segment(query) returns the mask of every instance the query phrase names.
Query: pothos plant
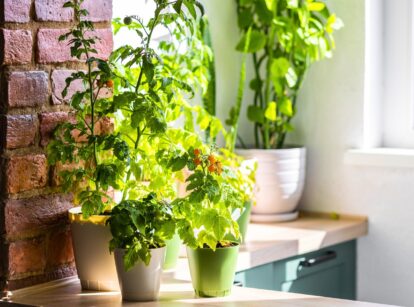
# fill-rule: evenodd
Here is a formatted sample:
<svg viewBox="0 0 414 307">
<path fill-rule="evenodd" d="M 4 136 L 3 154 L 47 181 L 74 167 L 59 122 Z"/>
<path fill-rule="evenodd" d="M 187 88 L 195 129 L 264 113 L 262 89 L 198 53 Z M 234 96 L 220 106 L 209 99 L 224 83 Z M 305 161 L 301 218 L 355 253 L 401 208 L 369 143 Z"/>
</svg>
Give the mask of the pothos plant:
<svg viewBox="0 0 414 307">
<path fill-rule="evenodd" d="M 82 81 L 85 90 L 76 92 L 70 99 L 71 113 L 72 119 L 58 126 L 55 131 L 54 138 L 48 145 L 48 160 L 51 165 L 56 165 L 68 169 L 60 173 L 64 190 L 74 190 L 75 199 L 82 207 L 83 216 L 87 218 L 92 215 L 103 213 L 106 209 L 114 205 L 112 198 L 108 196 L 108 190 L 113 189 L 118 189 L 123 179 L 127 162 L 130 155 L 129 146 L 118 133 L 114 133 L 111 129 L 102 129 L 104 123 L 110 122 L 114 112 L 111 99 L 101 95 L 103 91 L 111 90 L 113 86 L 113 76 L 107 62 L 96 57 L 97 51 L 93 48 L 98 39 L 93 33 L 94 28 L 92 23 L 84 18 L 89 13 L 81 7 L 83 0 L 65 2 L 64 7 L 73 8 L 78 22 L 70 31 L 59 37 L 59 41 L 68 41 L 72 56 L 85 63 L 86 70 L 73 73 L 66 81 L 66 86 L 61 94 L 65 97 L 72 83 Z"/>
<path fill-rule="evenodd" d="M 242 33 L 242 37 L 236 50 L 251 54 L 254 68 L 254 76 L 250 83 L 250 87 L 254 92 L 254 102 L 248 107 L 247 118 L 254 123 L 255 147 L 267 149 L 284 147 L 287 132 L 294 130 L 291 121 L 297 111 L 297 97 L 307 72 L 312 63 L 332 56 L 332 52 L 335 47 L 333 32 L 343 26 L 341 20 L 331 13 L 324 2 L 312 0 L 236 0 L 238 16 L 238 25 Z"/>
<path fill-rule="evenodd" d="M 217 248 L 230 246 L 236 242 L 240 235 L 237 222 L 232 219 L 232 213 L 237 207 L 241 209 L 244 205 L 243 197 L 230 181 L 235 178 L 232 169 L 223 165 L 214 148 L 205 147 L 192 149 L 182 155 L 181 158 L 186 164 L 182 167 L 187 167 L 192 173 L 186 180 L 188 184 L 187 189 L 189 193 L 187 196 L 175 199 L 172 203 L 173 212 L 176 219 L 176 227 L 181 238 L 186 245 L 192 248 L 210 248 L 214 250 Z"/>
</svg>

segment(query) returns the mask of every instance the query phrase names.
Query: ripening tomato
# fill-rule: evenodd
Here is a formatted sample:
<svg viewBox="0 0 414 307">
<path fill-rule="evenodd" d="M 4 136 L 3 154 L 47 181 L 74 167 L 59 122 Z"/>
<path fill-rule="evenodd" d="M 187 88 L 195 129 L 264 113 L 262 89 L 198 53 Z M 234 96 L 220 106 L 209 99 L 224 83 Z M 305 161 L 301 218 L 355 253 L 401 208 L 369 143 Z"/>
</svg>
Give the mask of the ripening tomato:
<svg viewBox="0 0 414 307">
<path fill-rule="evenodd" d="M 208 167 L 208 171 L 212 173 L 216 171 L 216 166 L 213 164 L 212 164 Z"/>
<path fill-rule="evenodd" d="M 210 164 L 214 164 L 216 162 L 216 158 L 212 155 L 209 155 L 208 158 L 208 162 L 209 160 Z"/>
<path fill-rule="evenodd" d="M 114 83 L 113 80 L 110 80 L 106 81 L 106 86 L 109 88 L 113 88 L 114 87 Z"/>
<path fill-rule="evenodd" d="M 194 150 L 194 154 L 195 156 L 199 156 L 201 154 L 201 150 L 197 148 L 195 149 Z"/>
</svg>

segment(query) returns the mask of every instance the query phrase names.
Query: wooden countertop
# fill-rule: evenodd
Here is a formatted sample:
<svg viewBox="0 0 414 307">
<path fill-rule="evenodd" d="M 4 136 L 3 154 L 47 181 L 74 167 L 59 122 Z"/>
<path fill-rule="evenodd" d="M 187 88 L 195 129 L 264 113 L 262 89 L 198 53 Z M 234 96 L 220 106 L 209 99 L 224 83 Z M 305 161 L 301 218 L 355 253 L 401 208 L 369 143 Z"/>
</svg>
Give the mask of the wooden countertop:
<svg viewBox="0 0 414 307">
<path fill-rule="evenodd" d="M 352 240 L 367 235 L 368 231 L 368 221 L 366 217 L 345 215 L 336 215 L 302 212 L 300 218 L 294 221 L 282 223 L 251 223 L 248 229 L 245 245 L 240 248 L 237 271 L 241 271 L 261 265 L 298 255 L 318 250 L 322 248 Z"/>
<path fill-rule="evenodd" d="M 196 298 L 190 282 L 186 259 L 180 259 L 176 271 L 164 273 L 159 302 L 137 303 L 123 303 L 120 294 L 116 292 L 82 292 L 77 278 L 70 278 L 24 289 L 13 292 L 13 301 L 18 303 L 47 306 L 142 306 L 236 306 L 298 306 L 380 306 L 382 305 L 297 294 L 255 289 L 234 287 L 232 295 L 224 298 Z M 361 217 L 341 215 L 333 218 L 329 215 L 302 213 L 300 218 L 295 221 L 283 223 L 250 224 L 245 245 L 241 247 L 237 270 L 241 271 L 270 262 L 313 251 L 329 246 L 358 238 L 367 234 L 368 226 L 367 218 Z"/>
<path fill-rule="evenodd" d="M 171 272 L 164 273 L 159 301 L 151 302 L 123 302 L 120 293 L 116 292 L 82 292 L 77 278 L 70 278 L 41 285 L 15 291 L 13 297 L 14 302 L 22 304 L 29 304 L 39 306 L 61 307 L 64 306 L 76 307 L 85 306 L 109 306 L 113 307 L 124 306 L 146 306 L 150 307 L 167 306 L 218 306 L 228 307 L 259 306 L 314 307 L 379 307 L 385 305 L 313 296 L 248 288 L 233 287 L 232 293 L 230 296 L 218 298 L 197 298 L 194 293 L 191 283 L 188 281 L 176 279 Z"/>
</svg>

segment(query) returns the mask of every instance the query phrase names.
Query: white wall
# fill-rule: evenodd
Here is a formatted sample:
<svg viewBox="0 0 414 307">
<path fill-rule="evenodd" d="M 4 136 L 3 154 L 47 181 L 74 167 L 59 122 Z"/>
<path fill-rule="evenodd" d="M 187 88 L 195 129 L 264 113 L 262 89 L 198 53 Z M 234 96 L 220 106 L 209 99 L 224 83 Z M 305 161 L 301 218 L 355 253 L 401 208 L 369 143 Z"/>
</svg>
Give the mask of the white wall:
<svg viewBox="0 0 414 307">
<path fill-rule="evenodd" d="M 414 275 L 411 271 L 414 267 L 414 206 L 414 169 L 408 168 L 363 167 L 344 164 L 344 152 L 350 148 L 358 148 L 363 145 L 364 125 L 363 121 L 364 99 L 364 0 L 329 0 L 329 6 L 344 20 L 345 26 L 337 35 L 337 49 L 333 59 L 315 64 L 309 74 L 300 98 L 299 113 L 296 123 L 297 129 L 292 139 L 305 144 L 309 151 L 307 182 L 301 207 L 310 210 L 368 215 L 369 219 L 369 236 L 358 240 L 358 299 L 368 301 L 409 306 L 414 306 Z"/>
</svg>

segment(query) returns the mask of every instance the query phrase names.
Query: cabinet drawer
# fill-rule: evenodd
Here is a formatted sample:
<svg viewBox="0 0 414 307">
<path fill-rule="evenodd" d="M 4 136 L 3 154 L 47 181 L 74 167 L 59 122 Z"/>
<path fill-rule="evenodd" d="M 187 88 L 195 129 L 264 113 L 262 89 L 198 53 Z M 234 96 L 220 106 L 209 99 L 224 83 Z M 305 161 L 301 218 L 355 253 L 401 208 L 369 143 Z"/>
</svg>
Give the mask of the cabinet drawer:
<svg viewBox="0 0 414 307">
<path fill-rule="evenodd" d="M 318 251 L 293 257 L 247 270 L 236 274 L 236 280 L 246 287 L 283 291 L 326 296 L 349 299 L 355 299 L 355 271 L 356 245 L 355 241 L 352 241 L 322 249 Z"/>
</svg>

